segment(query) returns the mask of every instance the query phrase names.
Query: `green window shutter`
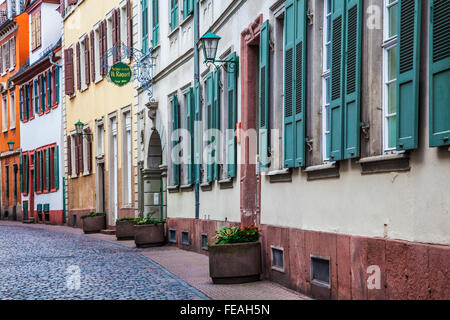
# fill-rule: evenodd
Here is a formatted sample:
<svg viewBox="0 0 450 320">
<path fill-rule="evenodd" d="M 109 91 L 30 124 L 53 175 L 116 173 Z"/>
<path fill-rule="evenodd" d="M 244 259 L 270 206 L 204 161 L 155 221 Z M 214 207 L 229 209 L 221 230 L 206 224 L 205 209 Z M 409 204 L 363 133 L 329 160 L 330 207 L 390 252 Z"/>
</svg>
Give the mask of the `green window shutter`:
<svg viewBox="0 0 450 320">
<path fill-rule="evenodd" d="M 26 120 L 29 120 L 30 116 L 30 107 L 29 86 L 27 83 L 24 87 L 25 105 L 25 114 Z"/>
<path fill-rule="evenodd" d="M 37 166 L 37 152 L 35 151 L 34 150 L 33 155 L 34 169 L 35 167 L 34 171 L 33 182 L 34 188 L 34 192 L 36 192 L 37 188 L 37 174 L 36 176 L 37 168 L 36 170 Z"/>
<path fill-rule="evenodd" d="M 27 153 L 24 157 L 24 193 L 27 194 L 28 194 L 29 186 L 29 166 L 29 161 Z"/>
<path fill-rule="evenodd" d="M 294 103 L 294 85 L 295 73 L 294 66 L 295 50 L 294 46 L 295 40 L 295 11 L 294 0 L 288 0 L 285 5 L 285 26 L 284 30 L 285 32 L 284 65 L 284 167 L 291 168 L 295 166 L 295 134 L 293 109 Z"/>
<path fill-rule="evenodd" d="M 22 86 L 19 90 L 20 109 L 19 112 L 20 110 L 20 120 L 22 121 L 24 120 L 23 113 L 23 108 L 24 110 L 23 106 L 24 102 L 23 95 L 23 88 Z"/>
<path fill-rule="evenodd" d="M 421 0 L 399 0 L 398 19 L 398 27 L 399 33 L 398 38 L 398 42 L 397 91 L 397 150 L 410 150 L 418 148 L 418 118 L 419 88 L 420 48 Z"/>
<path fill-rule="evenodd" d="M 430 31 L 429 35 L 430 43 L 430 62 L 429 60 L 430 80 L 429 91 L 430 99 L 429 103 L 430 107 L 430 114 L 429 118 L 430 124 L 430 147 L 437 147 L 450 145 L 450 110 L 449 106 L 450 96 L 449 92 L 450 84 L 450 32 L 448 31 L 450 18 L 450 2 L 447 0 L 430 0 Z"/>
<path fill-rule="evenodd" d="M 194 93 L 193 88 L 190 88 L 186 95 L 186 110 L 187 128 L 189 135 L 190 142 L 188 148 L 187 153 L 187 162 L 188 184 L 194 184 L 194 168 L 193 164 L 195 155 L 194 154 Z"/>
<path fill-rule="evenodd" d="M 201 165 L 200 167 L 201 161 L 201 157 L 202 129 L 200 125 L 202 117 L 201 108 L 202 108 L 201 99 L 201 87 L 199 83 L 195 86 L 195 93 L 194 128 L 195 133 L 194 134 L 194 155 L 195 153 L 194 160 L 194 167 L 195 183 L 197 184 L 201 182 Z"/>
<path fill-rule="evenodd" d="M 55 95 L 56 99 L 55 103 L 58 104 L 59 104 L 60 98 L 60 68 L 58 67 L 56 67 L 55 72 L 55 91 L 56 89 Z"/>
<path fill-rule="evenodd" d="M 57 147 L 54 147 L 54 173 L 55 189 L 58 190 L 59 190 L 59 146 L 55 146 Z"/>
<path fill-rule="evenodd" d="M 194 0 L 183 0 L 183 19 L 185 19 L 193 12 L 194 8 Z"/>
<path fill-rule="evenodd" d="M 22 195 L 24 191 L 23 171 L 23 156 L 22 154 L 19 158 L 19 165 L 20 177 L 19 182 L 20 180 L 20 191 Z"/>
<path fill-rule="evenodd" d="M 266 20 L 261 27 L 260 46 L 260 120 L 259 136 L 260 168 L 261 171 L 265 171 L 269 168 L 270 164 L 269 156 L 270 150 L 269 105 L 270 103 L 270 54 L 270 27 L 269 20 Z"/>
<path fill-rule="evenodd" d="M 43 155 L 44 150 L 42 150 L 39 152 L 40 162 L 40 182 L 39 180 L 40 186 L 40 191 L 43 192 L 44 190 L 44 179 L 45 181 L 44 172 L 44 153 Z"/>
<path fill-rule="evenodd" d="M 49 110 L 52 106 L 52 72 L 49 70 L 47 73 L 47 102 L 48 108 Z M 88 63 L 87 61 L 86 63 Z"/>
<path fill-rule="evenodd" d="M 158 0 L 152 0 L 152 26 L 153 27 L 152 34 L 152 44 L 154 48 L 159 42 L 159 5 Z"/>
<path fill-rule="evenodd" d="M 220 69 L 216 69 L 214 73 L 214 87 L 213 110 L 213 129 L 220 129 Z M 214 175 L 213 180 L 219 180 L 220 171 L 219 164 L 219 136 L 214 137 L 213 164 Z"/>
<path fill-rule="evenodd" d="M 174 95 L 171 102 L 172 108 L 172 132 L 175 133 L 179 128 L 179 109 L 177 95 Z M 177 162 L 178 163 L 173 162 L 173 185 L 175 186 L 179 186 L 180 182 L 180 169 L 179 158 L 178 156 L 176 160 Z M 179 142 L 178 138 L 177 140 L 173 140 L 173 148 L 177 147 L 179 143 Z"/>
<path fill-rule="evenodd" d="M 306 127 L 305 123 L 306 117 L 306 4 L 307 0 L 294 0 L 296 21 L 295 26 L 295 66 L 294 80 L 295 90 L 295 128 L 294 133 L 296 138 L 295 143 L 295 167 L 302 167 L 306 165 L 305 155 L 306 145 Z"/>
<path fill-rule="evenodd" d="M 46 168 L 45 183 L 46 181 L 45 188 L 46 190 L 50 190 L 50 150 L 48 147 L 46 150 L 45 148 L 45 154 L 46 160 L 45 160 Z"/>
<path fill-rule="evenodd" d="M 213 73 L 208 73 L 206 80 L 206 89 L 207 95 L 206 99 L 207 125 L 207 130 L 213 129 L 213 110 L 214 88 L 214 80 Z M 213 160 L 212 158 L 213 154 L 212 145 L 211 147 L 212 142 L 212 138 L 208 130 L 207 145 L 208 150 L 207 155 L 207 181 L 212 183 L 213 179 Z"/>
<path fill-rule="evenodd" d="M 331 72 L 330 76 L 331 80 L 331 94 L 329 111 L 330 131 L 330 138 L 329 149 L 330 159 L 334 161 L 338 161 L 343 159 L 343 134 L 344 112 L 343 113 L 344 97 L 343 87 L 344 79 L 344 61 L 345 53 L 344 49 L 345 37 L 345 33 L 344 29 L 345 23 L 345 1 L 332 1 L 331 30 Z"/>
<path fill-rule="evenodd" d="M 352 159 L 360 156 L 360 129 L 361 125 L 360 106 L 361 70 L 361 54 L 362 6 L 359 0 L 351 0 L 347 2 L 346 13 L 347 11 L 346 26 L 346 50 L 345 77 L 345 82 L 344 135 L 344 159 Z"/>
<path fill-rule="evenodd" d="M 227 113 L 228 117 L 227 122 L 228 122 L 227 129 L 227 170 L 229 179 L 236 177 L 236 171 L 237 143 L 236 134 L 237 112 L 237 70 L 233 70 L 236 72 L 229 72 L 227 76 L 228 77 L 227 86 L 228 86 L 227 90 L 228 98 Z M 228 57 L 228 61 L 229 60 L 237 61 L 237 57 L 235 52 Z"/>
<path fill-rule="evenodd" d="M 170 24 L 172 32 L 178 25 L 178 0 L 171 0 L 171 20 Z"/>
<path fill-rule="evenodd" d="M 36 115 L 39 114 L 39 90 L 38 79 L 34 80 L 34 103 L 35 113 Z"/>
<path fill-rule="evenodd" d="M 46 91 L 45 86 L 45 77 L 42 75 L 40 78 L 41 82 L 40 80 L 41 98 L 40 96 L 41 104 L 41 112 L 45 112 L 45 102 L 46 104 L 45 96 L 46 98 L 45 91 Z"/>
<path fill-rule="evenodd" d="M 142 50 L 144 54 L 146 54 L 148 49 L 148 0 L 142 0 L 141 2 L 142 16 Z"/>
</svg>

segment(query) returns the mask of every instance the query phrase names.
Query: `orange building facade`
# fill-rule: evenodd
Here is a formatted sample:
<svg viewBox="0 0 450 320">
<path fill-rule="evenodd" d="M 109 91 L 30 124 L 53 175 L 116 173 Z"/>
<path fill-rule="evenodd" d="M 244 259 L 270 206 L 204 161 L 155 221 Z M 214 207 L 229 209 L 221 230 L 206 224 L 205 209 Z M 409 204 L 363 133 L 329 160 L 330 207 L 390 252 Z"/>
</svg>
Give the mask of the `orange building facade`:
<svg viewBox="0 0 450 320">
<path fill-rule="evenodd" d="M 21 163 L 20 122 L 21 116 L 19 87 L 14 85 L 10 78 L 19 71 L 21 66 L 25 64 L 29 57 L 29 22 L 28 13 L 22 12 L 23 8 L 14 1 L 3 2 L 0 8 L 0 127 L 0 162 L 1 166 L 0 177 L 1 180 L 0 215 L 1 220 L 22 220 L 21 207 L 21 195 L 20 172 L 23 168 Z M 8 8 L 6 4 L 11 4 L 12 8 Z"/>
</svg>

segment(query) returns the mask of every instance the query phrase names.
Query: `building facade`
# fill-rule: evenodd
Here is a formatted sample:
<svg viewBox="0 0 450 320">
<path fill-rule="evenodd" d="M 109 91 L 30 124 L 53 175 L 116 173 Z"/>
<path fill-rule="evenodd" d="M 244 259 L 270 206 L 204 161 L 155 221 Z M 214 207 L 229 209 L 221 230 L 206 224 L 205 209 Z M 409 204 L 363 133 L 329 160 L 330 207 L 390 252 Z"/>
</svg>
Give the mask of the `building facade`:
<svg viewBox="0 0 450 320">
<path fill-rule="evenodd" d="M 259 225 L 262 231 L 264 277 L 316 298 L 337 299 L 434 299 L 450 297 L 449 287 L 450 241 L 449 198 L 444 190 L 450 190 L 450 118 L 448 88 L 450 84 L 450 37 L 444 26 L 450 19 L 450 5 L 447 1 L 327 0 L 250 1 L 240 0 L 214 1 L 149 1 L 134 2 L 134 47 L 151 52 L 155 66 L 153 70 L 153 98 L 135 82 L 136 191 L 135 207 L 140 215 L 158 211 L 168 219 L 169 242 L 184 249 L 207 253 L 206 242 L 212 242 L 216 230 L 225 225 Z M 210 31 L 221 37 L 216 57 L 218 68 L 206 63 L 198 39 Z"/>
<path fill-rule="evenodd" d="M 132 32 L 131 1 L 79 1 L 67 0 L 60 3 L 64 21 L 63 47 L 64 51 L 64 111 L 66 156 L 65 173 L 67 180 L 68 225 L 81 227 L 81 217 L 92 212 L 107 213 L 107 225 L 113 227 L 118 218 L 134 216 L 134 164 L 134 159 L 132 154 L 134 134 L 132 127 L 133 123 L 133 83 L 119 87 L 110 81 L 109 71 L 112 66 L 119 62 L 130 65 L 133 59 L 127 54 L 121 54 L 121 48 L 131 47 Z M 83 136 L 76 133 L 76 122 L 84 125 Z"/>
<path fill-rule="evenodd" d="M 25 1 L 25 10 L 28 15 L 29 39 L 28 37 L 29 57 L 26 63 L 22 65 L 18 73 L 12 78 L 19 91 L 21 138 L 21 189 L 23 204 L 22 212 L 24 221 L 30 221 L 42 223 L 61 224 L 65 222 L 63 182 L 64 177 L 62 171 L 64 160 L 62 156 L 63 150 L 63 129 L 61 99 L 61 64 L 62 60 L 61 41 L 62 19 L 58 10 L 59 4 L 54 1 Z"/>
<path fill-rule="evenodd" d="M 19 89 L 11 79 L 19 70 L 19 69 L 27 60 L 29 56 L 28 36 L 29 36 L 28 19 L 28 15 L 24 10 L 24 1 L 4 1 L 0 7 L 0 66 L 1 114 L 0 157 L 1 170 L 0 173 L 1 180 L 0 215 L 1 219 L 18 220 L 22 220 L 21 207 L 21 182 L 20 178 L 21 164 L 20 110 Z"/>
</svg>

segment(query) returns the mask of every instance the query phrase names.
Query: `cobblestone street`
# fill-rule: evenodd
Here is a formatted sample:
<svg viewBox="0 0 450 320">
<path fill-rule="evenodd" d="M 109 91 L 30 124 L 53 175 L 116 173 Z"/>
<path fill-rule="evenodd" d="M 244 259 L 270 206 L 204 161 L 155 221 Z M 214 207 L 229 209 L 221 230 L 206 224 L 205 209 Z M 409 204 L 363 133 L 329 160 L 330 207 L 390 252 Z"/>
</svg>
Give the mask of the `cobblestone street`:
<svg viewBox="0 0 450 320">
<path fill-rule="evenodd" d="M 104 300 L 166 300 L 191 300 L 208 299 L 205 295 L 176 277 L 154 262 L 140 254 L 136 250 L 83 236 L 22 226 L 0 226 L 0 299 L 55 300 Z M 77 271 L 80 272 L 79 290 L 77 286 Z"/>
</svg>

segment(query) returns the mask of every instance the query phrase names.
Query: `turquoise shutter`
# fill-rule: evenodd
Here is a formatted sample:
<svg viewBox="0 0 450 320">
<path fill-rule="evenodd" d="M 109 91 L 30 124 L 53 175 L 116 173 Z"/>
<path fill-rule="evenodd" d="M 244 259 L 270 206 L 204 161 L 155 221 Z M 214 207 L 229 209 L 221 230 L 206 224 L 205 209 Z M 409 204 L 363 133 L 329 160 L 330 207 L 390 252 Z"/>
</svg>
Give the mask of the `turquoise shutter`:
<svg viewBox="0 0 450 320">
<path fill-rule="evenodd" d="M 40 84 L 41 98 L 40 96 L 41 104 L 41 112 L 45 112 L 45 102 L 46 104 L 45 95 L 45 77 L 42 75 L 40 78 L 41 82 Z"/>
<path fill-rule="evenodd" d="M 152 0 L 152 26 L 153 26 L 152 31 L 152 44 L 154 48 L 159 42 L 159 7 L 158 0 Z"/>
<path fill-rule="evenodd" d="M 55 91 L 56 89 L 55 96 L 55 103 L 58 104 L 59 104 L 60 98 L 60 68 L 58 67 L 56 67 L 55 72 Z"/>
<path fill-rule="evenodd" d="M 46 150 L 45 148 L 46 164 L 46 177 L 45 175 L 46 183 L 46 190 L 50 190 L 51 189 L 50 184 L 50 169 L 51 171 L 50 162 L 50 150 L 48 147 Z"/>
<path fill-rule="evenodd" d="M 343 124 L 344 114 L 343 110 L 344 98 L 343 86 L 344 80 L 344 59 L 345 53 L 344 48 L 345 34 L 344 30 L 345 20 L 345 0 L 336 0 L 332 2 L 331 31 L 331 98 L 329 110 L 330 132 L 330 140 L 329 149 L 330 159 L 334 161 L 343 160 Z"/>
<path fill-rule="evenodd" d="M 42 150 L 39 152 L 40 162 L 40 191 L 43 192 L 44 190 L 44 180 L 45 178 L 43 172 L 44 174 L 44 153 L 43 155 L 44 150 Z"/>
<path fill-rule="evenodd" d="M 34 170 L 33 182 L 32 182 L 34 186 L 34 192 L 36 192 L 37 188 L 37 168 L 37 153 L 35 150 L 33 153 Z"/>
<path fill-rule="evenodd" d="M 302 167 L 306 165 L 305 157 L 306 141 L 306 127 L 305 123 L 306 107 L 306 0 L 294 0 L 296 16 L 295 31 L 295 70 L 294 74 L 295 96 L 295 131 L 295 167 Z"/>
<path fill-rule="evenodd" d="M 270 165 L 269 155 L 270 151 L 269 105 L 270 103 L 270 62 L 270 28 L 269 19 L 261 25 L 260 48 L 260 120 L 259 136 L 260 170 L 265 172 Z"/>
<path fill-rule="evenodd" d="M 294 58 L 295 54 L 294 50 L 295 36 L 295 15 L 294 0 L 288 0 L 285 5 L 285 25 L 284 32 L 285 30 L 284 75 L 284 167 L 291 168 L 295 166 L 295 134 L 293 109 L 294 103 L 294 86 L 293 86 L 295 77 L 294 62 Z"/>
<path fill-rule="evenodd" d="M 449 90 L 450 86 L 450 34 L 449 30 L 450 14 L 450 2 L 447 0 L 430 0 L 430 22 L 429 43 L 430 51 L 429 59 L 430 81 L 429 90 L 430 99 L 429 103 L 430 107 L 430 114 L 429 118 L 430 124 L 430 147 L 437 147 L 450 145 L 450 94 Z"/>
<path fill-rule="evenodd" d="M 52 73 L 50 69 L 47 74 L 47 92 L 48 108 L 49 110 L 52 106 Z M 90 62 L 85 62 L 88 63 Z"/>
<path fill-rule="evenodd" d="M 27 83 L 24 87 L 25 103 L 25 114 L 26 120 L 29 120 L 30 116 L 30 107 L 29 86 Z"/>
<path fill-rule="evenodd" d="M 148 49 L 148 0 L 141 0 L 142 18 L 142 51 L 145 55 L 146 54 Z"/>
<path fill-rule="evenodd" d="M 345 82 L 344 135 L 344 159 L 350 159 L 360 157 L 360 129 L 361 125 L 360 106 L 361 70 L 361 54 L 362 6 L 359 0 L 350 0 L 347 3 L 346 13 L 347 11 L 346 28 L 346 52 L 345 75 Z"/>
<path fill-rule="evenodd" d="M 172 127 L 173 131 L 171 132 L 175 133 L 179 128 L 179 109 L 177 95 L 174 95 L 171 102 L 172 106 Z M 177 154 L 176 164 L 174 161 L 173 166 L 173 185 L 175 186 L 179 186 L 180 182 L 180 169 L 179 158 Z M 177 147 L 179 143 L 179 142 L 178 138 L 177 140 L 173 140 L 173 148 Z"/>
<path fill-rule="evenodd" d="M 185 19 L 193 12 L 194 0 L 183 0 L 183 19 Z"/>
<path fill-rule="evenodd" d="M 399 32 L 398 39 L 398 49 L 397 59 L 398 63 L 397 70 L 397 150 L 410 150 L 418 148 L 418 115 L 419 93 L 420 44 L 421 6 L 421 0 L 399 0 L 398 17 L 398 28 Z"/>
<path fill-rule="evenodd" d="M 171 5 L 171 21 L 170 26 L 171 24 L 171 30 L 174 30 L 178 25 L 178 0 L 171 0 L 172 4 Z"/>
<path fill-rule="evenodd" d="M 19 94 L 20 108 L 20 120 L 22 121 L 24 120 L 23 113 L 23 108 L 24 110 L 23 106 L 24 102 L 23 95 L 23 88 L 22 86 L 19 90 Z"/>
<path fill-rule="evenodd" d="M 199 83 L 197 83 L 195 89 L 195 107 L 194 114 L 195 112 L 194 118 L 195 122 L 194 123 L 194 150 L 194 167 L 195 183 L 197 184 L 201 182 L 201 152 L 202 134 L 201 136 L 202 131 L 201 122 L 202 115 L 201 114 L 201 87 Z"/>
<path fill-rule="evenodd" d="M 194 154 L 194 93 L 193 88 L 190 88 L 186 95 L 186 110 L 187 128 L 189 135 L 189 141 L 190 141 L 187 152 L 187 162 L 188 184 L 194 184 L 194 168 L 193 163 L 195 155 Z"/>
<path fill-rule="evenodd" d="M 24 193 L 27 194 L 28 194 L 29 186 L 29 167 L 29 163 L 28 154 L 25 154 L 24 159 Z"/>
<path fill-rule="evenodd" d="M 39 88 L 38 81 L 36 78 L 34 81 L 34 103 L 35 113 L 36 115 L 39 114 Z"/>
<path fill-rule="evenodd" d="M 227 113 L 228 117 L 227 122 L 228 122 L 227 129 L 228 129 L 227 136 L 227 164 L 228 178 L 230 179 L 236 177 L 236 167 L 237 143 L 236 134 L 237 112 L 237 74 L 238 70 L 233 70 L 236 72 L 229 72 L 227 85 L 228 85 L 227 91 L 228 97 Z M 235 52 L 228 57 L 228 60 L 237 61 L 237 57 Z"/>
<path fill-rule="evenodd" d="M 213 129 L 220 129 L 220 70 L 216 69 L 214 73 L 214 87 L 213 110 Z M 220 171 L 219 164 L 219 145 L 220 141 L 218 136 L 214 136 L 214 144 L 213 157 L 214 161 L 213 165 L 214 175 L 214 180 L 219 180 Z"/>
<path fill-rule="evenodd" d="M 59 190 L 59 146 L 55 146 L 57 147 L 54 147 L 54 173 L 55 189 L 58 190 Z"/>
<path fill-rule="evenodd" d="M 210 134 L 209 130 L 213 128 L 213 108 L 214 88 L 214 84 L 213 73 L 208 73 L 206 80 L 206 89 L 207 95 L 206 99 L 207 125 L 208 134 L 207 141 L 207 146 L 208 150 L 207 155 L 207 181 L 212 183 L 213 179 L 213 169 L 214 171 L 212 155 L 213 151 L 211 147 L 212 142 L 212 138 Z"/>
<path fill-rule="evenodd" d="M 22 195 L 24 193 L 24 189 L 23 172 L 23 155 L 20 155 L 19 159 L 19 163 L 20 179 L 20 191 Z"/>
</svg>

